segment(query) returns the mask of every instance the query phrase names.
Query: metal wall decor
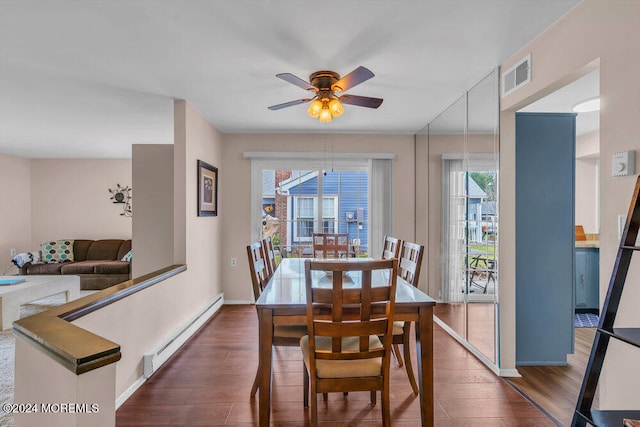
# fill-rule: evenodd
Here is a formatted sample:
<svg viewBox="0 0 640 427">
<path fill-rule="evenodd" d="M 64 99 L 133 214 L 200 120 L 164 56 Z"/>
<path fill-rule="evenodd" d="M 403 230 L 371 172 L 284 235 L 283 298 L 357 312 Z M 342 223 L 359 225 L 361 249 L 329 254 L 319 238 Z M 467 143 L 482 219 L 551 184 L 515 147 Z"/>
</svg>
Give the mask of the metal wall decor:
<svg viewBox="0 0 640 427">
<path fill-rule="evenodd" d="M 108 190 L 112 195 L 110 199 L 113 200 L 113 204 L 123 204 L 123 212 L 119 214 L 122 216 L 129 217 L 133 216 L 132 215 L 132 211 L 131 200 L 132 198 L 131 193 L 132 189 L 128 186 L 123 187 L 116 183 L 116 188 L 114 189 L 109 188 Z"/>
</svg>

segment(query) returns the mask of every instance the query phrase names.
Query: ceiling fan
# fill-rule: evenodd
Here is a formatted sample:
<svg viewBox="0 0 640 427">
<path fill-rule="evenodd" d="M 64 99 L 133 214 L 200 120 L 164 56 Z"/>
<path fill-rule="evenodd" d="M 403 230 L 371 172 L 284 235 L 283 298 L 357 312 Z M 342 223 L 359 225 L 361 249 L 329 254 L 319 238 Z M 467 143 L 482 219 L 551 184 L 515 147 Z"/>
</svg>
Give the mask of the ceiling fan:
<svg viewBox="0 0 640 427">
<path fill-rule="evenodd" d="M 310 83 L 290 73 L 277 74 L 276 77 L 315 93 L 314 97 L 301 99 L 267 107 L 271 110 L 276 110 L 312 101 L 307 111 L 311 117 L 318 118 L 320 122 L 331 122 L 333 118 L 339 117 L 344 111 L 342 104 L 346 104 L 371 108 L 378 108 L 382 103 L 384 99 L 344 94 L 338 97 L 335 92 L 344 92 L 357 85 L 373 77 L 373 73 L 367 68 L 361 66 L 340 79 L 339 73 L 325 70 L 312 73 L 309 77 Z"/>
</svg>

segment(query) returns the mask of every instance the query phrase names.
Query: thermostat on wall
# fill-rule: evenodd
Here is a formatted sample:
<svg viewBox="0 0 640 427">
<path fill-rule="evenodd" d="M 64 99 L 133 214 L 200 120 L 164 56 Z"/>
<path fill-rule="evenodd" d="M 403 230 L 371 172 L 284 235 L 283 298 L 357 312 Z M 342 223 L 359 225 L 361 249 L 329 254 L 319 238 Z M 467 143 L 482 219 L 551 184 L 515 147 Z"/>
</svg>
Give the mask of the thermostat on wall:
<svg viewBox="0 0 640 427">
<path fill-rule="evenodd" d="M 621 152 L 613 153 L 612 158 L 612 176 L 626 176 L 635 174 L 635 151 L 625 151 Z"/>
</svg>

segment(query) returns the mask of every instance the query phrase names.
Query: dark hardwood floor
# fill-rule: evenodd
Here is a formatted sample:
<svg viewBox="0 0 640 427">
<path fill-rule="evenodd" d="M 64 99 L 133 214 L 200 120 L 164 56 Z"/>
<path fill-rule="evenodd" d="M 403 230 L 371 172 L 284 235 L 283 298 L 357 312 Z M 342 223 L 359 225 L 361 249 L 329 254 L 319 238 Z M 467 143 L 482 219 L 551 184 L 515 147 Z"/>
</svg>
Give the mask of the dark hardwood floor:
<svg viewBox="0 0 640 427">
<path fill-rule="evenodd" d="M 257 318 L 254 306 L 241 306 L 226 306 L 206 325 L 129 399 L 117 410 L 116 423 L 117 427 L 134 426 L 213 426 L 218 425 L 257 426 L 257 400 L 249 396 L 257 365 Z M 504 381 L 495 375 L 437 325 L 434 330 L 435 426 L 556 426 L 551 420 Z M 272 425 L 292 427 L 309 425 L 309 415 L 302 403 L 302 357 L 299 349 L 278 347 L 274 352 L 273 397 L 272 402 Z M 336 427 L 381 425 L 380 399 L 374 408 L 369 404 L 369 393 L 350 393 L 346 398 L 340 393 L 330 394 L 326 403 L 319 398 L 319 425 Z M 420 426 L 419 402 L 412 393 L 405 371 L 392 361 L 391 395 L 392 423 L 398 426 Z"/>
<path fill-rule="evenodd" d="M 538 406 L 561 426 L 570 426 L 595 334 L 595 328 L 575 328 L 574 354 L 567 355 L 567 366 L 517 366 L 518 371 L 522 376 L 504 379 Z M 476 311 L 472 319 L 468 312 L 463 304 L 449 304 L 439 303 L 434 310 L 434 314 L 462 336 L 467 331 L 469 335 L 469 342 L 490 358 L 491 354 L 490 347 L 486 344 L 491 342 L 493 338 L 491 327 L 485 327 L 492 324 L 490 305 L 484 304 L 469 304 L 467 309 Z M 467 326 L 475 329 L 466 331 Z"/>
<path fill-rule="evenodd" d="M 563 426 L 569 426 L 571 422 L 594 339 L 596 328 L 575 328 L 575 338 L 574 353 L 567 356 L 568 366 L 519 366 L 518 370 L 522 377 L 508 379 L 516 388 L 526 395 Z"/>
</svg>

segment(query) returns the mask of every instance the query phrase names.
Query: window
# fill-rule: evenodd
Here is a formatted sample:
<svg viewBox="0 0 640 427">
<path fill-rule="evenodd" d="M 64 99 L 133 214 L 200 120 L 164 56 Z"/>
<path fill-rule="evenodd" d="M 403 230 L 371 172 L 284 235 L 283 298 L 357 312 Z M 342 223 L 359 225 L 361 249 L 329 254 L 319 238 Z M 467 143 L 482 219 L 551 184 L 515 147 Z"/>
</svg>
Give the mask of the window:
<svg viewBox="0 0 640 427">
<path fill-rule="evenodd" d="M 371 159 L 360 153 L 348 154 L 354 158 L 332 160 L 331 171 L 326 170 L 325 153 L 315 153 L 319 157 L 310 160 L 314 153 L 296 153 L 304 158 L 292 160 L 287 158 L 294 153 L 244 153 L 246 157 L 252 157 L 252 203 L 254 224 L 261 223 L 254 229 L 253 240 L 269 236 L 273 239 L 275 249 L 283 256 L 312 256 L 312 236 L 314 232 L 335 233 L 347 233 L 352 244 L 357 244 L 357 255 L 367 256 L 370 242 L 376 247 L 381 246 L 384 234 L 391 234 L 391 216 L 388 210 L 391 205 L 391 155 L 378 154 L 379 158 Z M 370 192 L 376 196 L 374 206 L 370 206 Z"/>
<path fill-rule="evenodd" d="M 317 197 L 312 197 L 296 196 L 295 208 L 292 220 L 295 224 L 294 242 L 311 242 L 312 236 L 314 232 L 314 224 L 319 217 L 316 213 Z M 338 197 L 323 197 L 321 233 L 337 233 L 339 228 L 337 215 Z"/>
<path fill-rule="evenodd" d="M 297 197 L 297 217 L 293 219 L 296 223 L 296 240 L 311 240 L 314 227 L 314 220 L 315 216 L 314 211 L 314 198 L 310 197 Z"/>
<path fill-rule="evenodd" d="M 338 233 L 338 219 L 337 215 L 338 197 L 323 197 L 322 226 L 322 233 Z"/>
</svg>

